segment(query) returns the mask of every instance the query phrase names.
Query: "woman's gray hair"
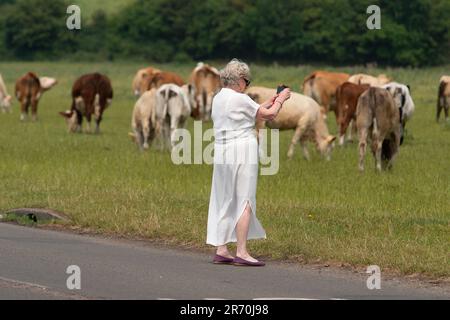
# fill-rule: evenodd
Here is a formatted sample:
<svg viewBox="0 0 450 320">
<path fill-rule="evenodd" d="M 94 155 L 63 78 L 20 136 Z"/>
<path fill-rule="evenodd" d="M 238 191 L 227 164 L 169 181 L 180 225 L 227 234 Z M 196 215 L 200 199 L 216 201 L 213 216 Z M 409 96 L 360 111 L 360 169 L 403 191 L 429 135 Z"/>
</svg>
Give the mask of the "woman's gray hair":
<svg viewBox="0 0 450 320">
<path fill-rule="evenodd" d="M 223 85 L 225 87 L 237 85 L 240 79 L 243 78 L 251 81 L 251 75 L 249 66 L 245 63 L 237 59 L 234 59 L 229 62 L 225 68 L 220 71 L 220 78 Z"/>
</svg>

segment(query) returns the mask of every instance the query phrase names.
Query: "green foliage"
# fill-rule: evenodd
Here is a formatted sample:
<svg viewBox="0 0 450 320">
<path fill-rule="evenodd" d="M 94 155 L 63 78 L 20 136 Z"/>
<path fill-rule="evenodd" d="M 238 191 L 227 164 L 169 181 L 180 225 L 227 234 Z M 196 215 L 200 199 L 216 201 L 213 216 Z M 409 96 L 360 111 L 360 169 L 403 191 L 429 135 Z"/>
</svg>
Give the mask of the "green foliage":
<svg viewBox="0 0 450 320">
<path fill-rule="evenodd" d="M 1 0 L 0 4 L 9 2 L 10 12 L 0 18 L 0 25 L 5 25 L 0 31 L 0 54 L 24 59 L 53 56 L 106 59 L 111 60 L 117 58 L 147 60 L 158 62 L 239 58 L 268 62 L 276 61 L 294 63 L 362 64 L 372 62 L 385 65 L 420 66 L 444 63 L 450 60 L 450 1 L 446 0 L 342 0 L 338 1 L 330 0 L 286 0 L 282 1 L 264 0 L 192 0 L 188 1 L 170 0 L 129 0 L 117 1 L 114 6 L 107 5 L 103 8 L 82 0 L 82 31 L 70 32 L 65 27 L 66 10 L 67 4 L 62 0 Z M 382 18 L 382 30 L 367 30 L 367 7 L 373 4 L 380 5 Z M 3 28 L 4 38 L 1 42 Z"/>
<path fill-rule="evenodd" d="M 15 5 L 11 7 L 5 20 L 4 25 L 5 44 L 8 49 L 18 57 L 27 59 L 48 57 L 57 54 L 73 45 L 70 34 L 67 30 L 64 17 L 67 4 L 62 0 L 18 0 Z"/>
</svg>

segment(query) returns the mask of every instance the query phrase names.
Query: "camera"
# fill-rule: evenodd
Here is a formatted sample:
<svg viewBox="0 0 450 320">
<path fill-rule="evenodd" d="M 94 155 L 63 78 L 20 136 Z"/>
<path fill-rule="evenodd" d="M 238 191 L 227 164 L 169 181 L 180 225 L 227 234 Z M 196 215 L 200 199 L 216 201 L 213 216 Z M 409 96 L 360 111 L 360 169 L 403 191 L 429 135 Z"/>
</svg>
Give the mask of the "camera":
<svg viewBox="0 0 450 320">
<path fill-rule="evenodd" d="M 284 90 L 287 88 L 290 88 L 287 86 L 283 85 L 279 85 L 277 88 L 277 94 L 279 94 Z"/>
</svg>

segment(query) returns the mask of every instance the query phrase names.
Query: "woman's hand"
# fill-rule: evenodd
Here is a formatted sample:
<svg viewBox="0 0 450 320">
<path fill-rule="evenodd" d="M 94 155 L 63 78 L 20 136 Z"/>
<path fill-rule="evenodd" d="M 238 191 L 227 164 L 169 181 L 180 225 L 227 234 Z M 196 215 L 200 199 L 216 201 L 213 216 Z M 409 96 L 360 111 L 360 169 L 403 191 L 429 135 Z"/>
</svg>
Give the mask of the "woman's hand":
<svg viewBox="0 0 450 320">
<path fill-rule="evenodd" d="M 260 105 L 264 108 L 268 109 L 273 105 L 275 101 L 279 96 L 278 94 L 276 95 L 275 95 L 271 98 L 262 104 Z"/>
<path fill-rule="evenodd" d="M 290 99 L 291 95 L 291 91 L 290 88 L 286 88 L 280 93 L 276 99 L 276 100 L 282 104 L 289 99 Z"/>
</svg>

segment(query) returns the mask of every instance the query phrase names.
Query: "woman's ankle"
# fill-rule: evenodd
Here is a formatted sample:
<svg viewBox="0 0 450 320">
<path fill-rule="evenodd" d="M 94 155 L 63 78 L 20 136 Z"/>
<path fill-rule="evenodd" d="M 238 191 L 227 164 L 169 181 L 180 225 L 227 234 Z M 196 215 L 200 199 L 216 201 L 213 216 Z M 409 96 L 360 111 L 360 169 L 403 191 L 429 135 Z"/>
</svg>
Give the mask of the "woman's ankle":
<svg viewBox="0 0 450 320">
<path fill-rule="evenodd" d="M 219 247 L 218 249 L 217 247 L 216 254 L 218 255 L 225 256 L 230 255 L 230 253 L 227 247 Z"/>
<path fill-rule="evenodd" d="M 249 253 L 246 251 L 237 251 L 236 256 L 244 259 L 251 257 Z"/>
</svg>

